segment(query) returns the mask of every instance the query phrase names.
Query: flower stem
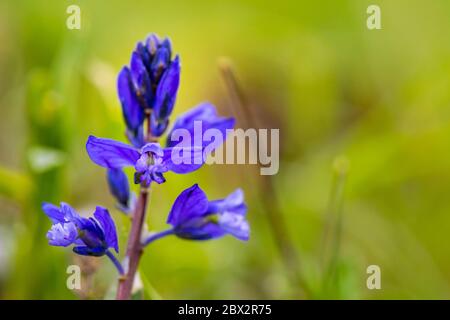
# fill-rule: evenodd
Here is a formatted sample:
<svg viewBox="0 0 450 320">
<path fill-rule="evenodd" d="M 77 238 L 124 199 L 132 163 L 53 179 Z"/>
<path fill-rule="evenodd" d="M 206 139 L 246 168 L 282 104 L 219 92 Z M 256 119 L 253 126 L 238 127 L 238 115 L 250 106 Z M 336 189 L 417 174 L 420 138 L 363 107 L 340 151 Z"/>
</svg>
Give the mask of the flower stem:
<svg viewBox="0 0 450 320">
<path fill-rule="evenodd" d="M 116 299 L 119 300 L 126 300 L 130 299 L 135 276 L 143 250 L 141 243 L 141 238 L 142 230 L 144 225 L 149 189 L 141 186 L 140 194 L 139 197 L 132 220 L 132 224 L 130 234 L 128 240 L 127 252 L 126 254 L 128 262 L 124 276 L 120 277 L 118 287 Z"/>
<path fill-rule="evenodd" d="M 113 253 L 108 250 L 106 252 L 107 257 L 108 257 L 112 262 L 118 271 L 120 275 L 124 275 L 124 270 L 121 264 L 114 255 Z"/>
<path fill-rule="evenodd" d="M 146 215 L 147 204 L 149 196 L 150 188 L 141 184 L 139 197 L 132 219 L 132 224 L 128 241 L 126 256 L 127 258 L 126 274 L 125 274 L 119 278 L 118 288 L 116 298 L 118 300 L 129 300 L 131 296 L 133 284 L 143 250 L 143 247 L 141 243 L 141 237 Z M 146 109 L 147 130 L 145 137 L 145 142 L 152 142 L 156 141 L 151 132 L 151 111 Z"/>
<path fill-rule="evenodd" d="M 169 229 L 167 230 L 153 234 L 146 239 L 143 243 L 143 247 L 147 246 L 148 245 L 154 241 L 161 238 L 174 233 L 174 231 L 173 229 Z"/>
</svg>

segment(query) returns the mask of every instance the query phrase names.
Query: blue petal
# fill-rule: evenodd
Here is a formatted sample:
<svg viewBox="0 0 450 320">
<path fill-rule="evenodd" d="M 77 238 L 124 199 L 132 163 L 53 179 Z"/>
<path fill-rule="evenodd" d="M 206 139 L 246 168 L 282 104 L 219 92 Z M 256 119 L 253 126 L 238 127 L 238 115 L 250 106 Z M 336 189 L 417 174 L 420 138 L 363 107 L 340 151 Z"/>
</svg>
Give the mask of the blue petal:
<svg viewBox="0 0 450 320">
<path fill-rule="evenodd" d="M 137 98 L 141 105 L 140 107 L 151 108 L 153 103 L 153 94 L 151 82 L 149 75 L 140 54 L 136 50 L 132 55 L 130 66 L 132 82 L 133 82 Z"/>
<path fill-rule="evenodd" d="M 200 147 L 192 147 L 179 147 L 165 148 L 164 151 L 163 163 L 167 168 L 168 170 L 179 174 L 183 174 L 192 172 L 200 168 L 204 163 L 202 148 Z"/>
<path fill-rule="evenodd" d="M 77 246 L 73 248 L 73 250 L 74 252 L 80 255 L 87 256 L 102 256 L 105 254 L 106 250 L 105 248 L 100 247 L 92 248 L 85 246 Z"/>
<path fill-rule="evenodd" d="M 77 238 L 78 232 L 76 227 L 74 223 L 68 222 L 70 223 L 59 223 L 52 225 L 51 229 L 47 232 L 47 237 L 49 240 L 49 244 L 55 246 L 62 246 L 66 247 L 74 243 Z"/>
<path fill-rule="evenodd" d="M 126 66 L 120 71 L 117 82 L 117 87 L 119 98 L 121 102 L 123 115 L 126 123 L 130 130 L 135 131 L 143 124 L 144 118 L 144 110 L 141 106 L 133 86 L 130 70 Z"/>
<path fill-rule="evenodd" d="M 130 196 L 130 191 L 129 186 L 128 179 L 125 173 L 120 169 L 107 169 L 107 178 L 110 191 L 116 199 L 122 206 L 127 207 L 129 202 Z"/>
<path fill-rule="evenodd" d="M 178 116 L 174 123 L 174 125 L 167 137 L 166 145 L 169 147 L 178 146 L 183 146 L 196 145 L 197 141 L 195 138 L 195 134 L 204 134 L 207 130 L 212 129 L 218 130 L 223 138 L 219 141 L 203 141 L 203 135 L 202 137 L 200 146 L 204 148 L 207 146 L 210 151 L 214 150 L 224 142 L 226 138 L 227 129 L 232 129 L 235 124 L 235 119 L 231 117 L 229 118 L 218 116 L 216 109 L 211 103 L 203 103 Z M 191 137 L 190 141 L 177 141 L 176 136 L 177 130 L 187 130 Z M 198 127 L 197 132 L 194 129 L 196 125 Z"/>
<path fill-rule="evenodd" d="M 224 236 L 226 233 L 220 226 L 214 223 L 210 222 L 204 221 L 204 219 L 200 219 L 191 221 L 192 226 L 187 225 L 175 230 L 175 234 L 179 237 L 184 239 L 195 240 L 206 240 L 215 239 Z"/>
<path fill-rule="evenodd" d="M 78 227 L 79 231 L 79 236 L 85 245 L 91 248 L 102 247 L 107 248 L 104 231 L 98 222 L 94 218 L 90 217 L 91 218 L 82 218 L 82 222 L 80 227 Z"/>
<path fill-rule="evenodd" d="M 155 54 L 157 49 L 160 45 L 160 41 L 159 37 L 155 34 L 151 34 L 147 37 L 146 44 L 147 49 L 151 55 L 153 55 Z"/>
<path fill-rule="evenodd" d="M 151 176 L 151 180 L 156 182 L 157 184 L 161 184 L 165 182 L 166 180 L 164 176 L 163 177 L 163 172 L 152 172 Z"/>
<path fill-rule="evenodd" d="M 78 228 L 81 226 L 83 218 L 79 216 L 79 215 L 69 204 L 62 202 L 60 204 L 60 209 L 64 216 L 66 222 L 73 222 Z"/>
<path fill-rule="evenodd" d="M 206 195 L 199 187 L 197 183 L 191 187 L 185 190 L 178 196 L 173 205 L 168 217 L 167 222 L 176 228 L 180 226 L 191 219 L 198 217 L 202 217 L 205 213 L 208 207 L 208 201 Z"/>
<path fill-rule="evenodd" d="M 145 141 L 143 131 L 143 126 L 141 126 L 136 130 L 138 131 L 133 131 L 129 129 L 126 130 L 126 135 L 131 144 L 135 147 L 138 148 L 142 147 L 145 143 Z"/>
<path fill-rule="evenodd" d="M 247 221 L 243 215 L 227 212 L 219 215 L 219 220 L 218 224 L 224 231 L 232 235 L 241 240 L 246 241 L 249 239 L 249 234 L 250 230 L 249 225 Z"/>
<path fill-rule="evenodd" d="M 152 75 L 152 79 L 157 83 L 163 73 L 167 68 L 170 62 L 170 50 L 165 47 L 160 47 L 156 52 L 156 53 L 152 61 L 151 68 Z"/>
<path fill-rule="evenodd" d="M 247 211 L 247 207 L 244 201 L 244 195 L 242 189 L 237 189 L 224 199 L 216 200 L 209 202 L 208 213 L 217 213 L 232 212 L 232 213 L 244 216 Z"/>
<path fill-rule="evenodd" d="M 158 137 L 162 135 L 165 132 L 168 127 L 169 123 L 169 119 L 168 118 L 160 120 L 156 118 L 154 113 L 153 112 L 150 118 L 150 122 L 151 132 L 153 136 Z"/>
<path fill-rule="evenodd" d="M 156 119 L 161 120 L 168 118 L 172 111 L 175 102 L 179 84 L 180 76 L 180 67 L 179 58 L 177 55 L 168 68 L 164 73 L 157 88 L 154 108 L 154 112 Z"/>
<path fill-rule="evenodd" d="M 123 143 L 114 140 L 94 137 L 90 135 L 87 141 L 86 148 L 89 156 L 93 162 L 101 166 L 112 169 L 121 168 L 127 166 L 133 166 L 140 157 L 140 153 L 133 147 Z"/>
<path fill-rule="evenodd" d="M 144 44 L 141 42 L 139 42 L 136 47 L 135 51 L 138 52 L 141 57 L 142 61 L 144 64 L 147 71 L 148 72 L 150 72 L 151 60 L 151 55 L 145 44 Z"/>
<path fill-rule="evenodd" d="M 108 248 L 111 247 L 118 253 L 118 242 L 116 228 L 114 222 L 109 213 L 107 209 L 103 208 L 104 207 L 97 206 L 95 211 L 94 216 L 100 225 L 103 230 L 106 243 Z"/>
<path fill-rule="evenodd" d="M 149 152 L 157 156 L 158 157 L 162 157 L 164 156 L 164 152 L 162 148 L 160 147 L 159 143 L 147 143 L 146 145 L 142 147 L 141 152 L 141 153 L 145 153 Z"/>
<path fill-rule="evenodd" d="M 61 211 L 60 208 L 52 204 L 44 202 L 42 205 L 42 209 L 46 215 L 50 218 L 53 224 L 66 222 L 65 221 L 64 215 Z"/>
<path fill-rule="evenodd" d="M 166 38 L 164 38 L 160 44 L 160 47 L 164 47 L 168 50 L 169 54 L 169 58 L 171 57 L 172 49 L 172 45 L 170 40 L 167 36 Z"/>
</svg>

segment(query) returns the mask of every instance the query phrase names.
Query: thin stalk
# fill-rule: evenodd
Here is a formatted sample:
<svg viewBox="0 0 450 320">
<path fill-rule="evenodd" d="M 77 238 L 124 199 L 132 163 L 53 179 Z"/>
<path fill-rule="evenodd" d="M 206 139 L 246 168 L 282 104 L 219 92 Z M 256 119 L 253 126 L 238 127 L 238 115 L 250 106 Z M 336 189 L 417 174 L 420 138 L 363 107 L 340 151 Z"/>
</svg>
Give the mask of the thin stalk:
<svg viewBox="0 0 450 320">
<path fill-rule="evenodd" d="M 147 246 L 148 245 L 154 241 L 164 237 L 170 235 L 174 233 L 174 231 L 173 229 L 169 229 L 158 233 L 155 233 L 149 236 L 143 243 L 143 247 Z"/>
<path fill-rule="evenodd" d="M 121 264 L 114 255 L 113 253 L 108 250 L 106 252 L 107 257 L 108 257 L 112 262 L 118 271 L 120 275 L 124 275 L 124 270 Z"/>
<path fill-rule="evenodd" d="M 321 248 L 319 256 L 321 267 L 324 273 L 323 280 L 323 288 L 325 291 L 329 283 L 336 274 L 336 270 L 338 262 L 340 251 L 342 229 L 343 217 L 342 219 L 343 198 L 344 188 L 348 170 L 348 160 L 344 157 L 339 157 L 334 160 L 333 169 L 334 173 L 325 223 L 321 244 Z"/>
<path fill-rule="evenodd" d="M 132 223 L 128 241 L 126 256 L 127 265 L 126 266 L 126 273 L 119 278 L 118 288 L 116 298 L 118 300 L 126 300 L 130 299 L 133 285 L 135 277 L 143 251 L 141 240 L 142 231 L 145 223 L 147 204 L 149 198 L 150 188 L 141 184 L 139 197 L 132 219 Z M 156 141 L 155 137 L 151 134 L 150 118 L 151 120 L 151 111 L 147 110 L 146 112 L 147 126 L 147 131 L 145 135 L 145 142 L 151 142 Z"/>
<path fill-rule="evenodd" d="M 261 182 L 255 190 L 255 195 L 263 202 L 263 206 L 271 231 L 272 237 L 281 257 L 281 259 L 291 281 L 300 285 L 303 292 L 306 296 L 312 296 L 312 292 L 302 274 L 300 259 L 294 244 L 289 234 L 288 229 L 280 208 L 271 176 L 260 176 Z M 261 128 L 260 114 L 256 109 L 251 107 L 247 100 L 235 74 L 230 61 L 223 57 L 219 62 L 219 68 L 227 88 L 231 102 L 231 112 L 238 120 L 244 129 L 251 128 Z M 254 173 L 246 169 L 244 172 L 245 180 L 250 180 L 254 179 Z"/>
<path fill-rule="evenodd" d="M 135 276 L 143 250 L 141 243 L 141 236 L 145 220 L 145 216 L 149 191 L 151 189 L 141 186 L 139 198 L 132 220 L 132 224 L 130 234 L 128 239 L 127 254 L 127 261 L 126 272 L 123 276 L 119 278 L 119 281 L 116 299 L 119 300 L 126 300 L 130 299 Z"/>
</svg>

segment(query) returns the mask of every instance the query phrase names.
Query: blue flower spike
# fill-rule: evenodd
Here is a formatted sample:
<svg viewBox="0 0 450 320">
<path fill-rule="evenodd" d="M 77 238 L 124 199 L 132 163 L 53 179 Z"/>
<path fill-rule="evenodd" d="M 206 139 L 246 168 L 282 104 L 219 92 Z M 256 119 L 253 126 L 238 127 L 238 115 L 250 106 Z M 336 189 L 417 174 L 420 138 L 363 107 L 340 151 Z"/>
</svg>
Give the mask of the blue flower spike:
<svg viewBox="0 0 450 320">
<path fill-rule="evenodd" d="M 161 184 L 166 182 L 166 173 L 186 174 L 195 171 L 205 164 L 207 156 L 223 144 L 229 132 L 235 125 L 235 118 L 220 116 L 214 105 L 207 102 L 199 104 L 177 117 L 170 128 L 170 118 L 176 102 L 180 81 L 181 65 L 179 56 L 174 54 L 170 39 L 151 34 L 143 41 L 138 42 L 127 65 L 122 67 L 117 78 L 117 91 L 126 128 L 124 133 L 130 144 L 110 139 L 89 136 L 86 143 L 86 150 L 92 162 L 106 169 L 106 178 L 110 193 L 114 198 L 118 209 L 133 218 L 124 265 L 130 266 L 125 269 L 115 256 L 119 253 L 116 226 L 107 209 L 98 205 L 91 217 L 82 217 L 69 205 L 63 202 L 58 206 L 44 202 L 41 208 L 53 223 L 46 235 L 51 246 L 72 247 L 73 252 L 79 255 L 101 257 L 107 255 L 121 275 L 117 291 L 117 299 L 130 299 L 135 277 L 143 247 L 161 238 L 172 235 L 189 240 L 206 240 L 219 238 L 228 234 L 242 241 L 249 240 L 250 228 L 246 217 L 247 211 L 243 191 L 239 188 L 223 199 L 209 200 L 204 191 L 196 184 L 181 192 L 174 202 L 167 218 L 168 230 L 150 234 L 142 241 L 143 227 L 146 211 L 148 189 L 152 183 Z M 134 168 L 134 183 L 140 185 L 139 201 L 131 190 L 128 178 L 123 169 L 128 167 Z M 167 133 L 163 144 L 161 137 Z"/>
<path fill-rule="evenodd" d="M 146 40 L 137 44 L 133 52 L 129 66 L 124 66 L 119 74 L 117 81 L 118 96 L 122 107 L 123 116 L 127 125 L 127 135 L 131 142 L 139 148 L 144 144 L 138 145 L 134 144 L 140 141 L 139 134 L 144 122 L 146 110 L 152 110 L 150 123 L 152 135 L 156 137 L 160 136 L 166 131 L 169 122 L 169 118 L 176 100 L 180 77 L 180 63 L 178 55 L 172 60 L 172 46 L 170 40 L 167 38 L 161 40 L 156 34 L 150 34 Z"/>
</svg>

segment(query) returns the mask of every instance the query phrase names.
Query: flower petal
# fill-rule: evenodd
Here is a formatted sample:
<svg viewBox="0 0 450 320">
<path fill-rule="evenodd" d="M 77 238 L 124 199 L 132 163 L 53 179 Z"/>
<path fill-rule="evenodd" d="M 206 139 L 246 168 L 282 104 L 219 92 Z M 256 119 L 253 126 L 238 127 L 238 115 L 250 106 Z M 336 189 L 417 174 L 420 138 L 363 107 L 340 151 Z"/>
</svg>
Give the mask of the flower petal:
<svg viewBox="0 0 450 320">
<path fill-rule="evenodd" d="M 116 199 L 121 206 L 127 207 L 129 202 L 130 196 L 130 191 L 128 179 L 125 173 L 120 169 L 107 169 L 107 178 L 110 191 Z"/>
<path fill-rule="evenodd" d="M 52 225 L 51 229 L 47 233 L 47 237 L 49 240 L 49 244 L 55 246 L 62 246 L 66 247 L 74 243 L 77 238 L 78 233 L 75 224 L 71 222 L 67 223 L 59 223 Z"/>
<path fill-rule="evenodd" d="M 129 141 L 134 147 L 138 148 L 142 147 L 145 143 L 144 135 L 143 130 L 143 126 L 141 126 L 136 130 L 138 131 L 133 131 L 129 129 L 127 129 L 125 134 Z"/>
<path fill-rule="evenodd" d="M 130 69 L 127 68 L 129 67 L 125 67 L 120 71 L 117 82 L 117 87 L 119 98 L 121 102 L 123 115 L 127 125 L 130 130 L 135 131 L 141 126 L 144 120 L 144 111 L 139 102 L 139 100 L 134 89 L 132 81 Z"/>
<path fill-rule="evenodd" d="M 200 147 L 192 147 L 173 147 L 164 149 L 163 163 L 167 168 L 168 170 L 179 174 L 183 174 L 192 172 L 200 168 L 204 163 L 202 148 Z"/>
<path fill-rule="evenodd" d="M 179 85 L 180 75 L 180 65 L 179 58 L 180 57 L 176 56 L 162 76 L 156 92 L 156 96 L 154 108 L 154 112 L 156 119 L 161 120 L 168 118 L 172 111 L 175 102 L 178 89 Z"/>
<path fill-rule="evenodd" d="M 93 162 L 101 166 L 112 169 L 116 169 L 128 166 L 133 166 L 140 157 L 140 153 L 133 147 L 123 143 L 114 140 L 94 137 L 90 135 L 87 141 L 86 148 L 89 156 Z"/>
<path fill-rule="evenodd" d="M 198 226 L 194 225 L 196 221 L 191 221 L 192 226 L 184 226 L 174 232 L 179 237 L 184 239 L 195 240 L 205 240 L 216 239 L 225 235 L 227 233 L 220 226 L 212 222 L 206 222 L 198 220 Z"/>
<path fill-rule="evenodd" d="M 64 215 L 61 211 L 60 208 L 52 204 L 44 202 L 42 205 L 42 209 L 46 215 L 50 218 L 53 224 L 62 223 L 66 222 L 65 221 Z"/>
<path fill-rule="evenodd" d="M 168 48 L 164 46 L 160 46 L 156 52 L 151 64 L 152 78 L 154 81 L 158 82 L 160 77 L 166 69 L 167 68 L 170 61 L 170 52 Z"/>
<path fill-rule="evenodd" d="M 75 224 L 78 228 L 82 225 L 82 220 L 85 218 L 83 218 L 76 212 L 74 208 L 73 208 L 68 204 L 64 202 L 60 202 L 60 207 L 61 211 L 63 214 L 66 222 L 71 222 Z"/>
<path fill-rule="evenodd" d="M 109 213 L 107 209 L 99 206 L 97 206 L 94 215 L 95 218 L 98 222 L 103 230 L 105 238 L 108 248 L 111 247 L 118 253 L 118 242 L 116 228 L 114 222 Z"/>
<path fill-rule="evenodd" d="M 216 200 L 209 202 L 208 213 L 219 213 L 230 212 L 234 214 L 245 216 L 247 211 L 247 207 L 244 201 L 244 195 L 242 189 L 237 189 L 224 199 Z"/>
<path fill-rule="evenodd" d="M 197 183 L 191 187 L 185 190 L 179 195 L 175 201 L 169 214 L 167 222 L 176 228 L 188 220 L 196 217 L 200 217 L 204 215 L 208 207 L 208 201 L 205 193 L 200 188 Z"/>
<path fill-rule="evenodd" d="M 241 240 L 246 241 L 249 239 L 249 234 L 250 230 L 249 225 L 247 221 L 243 215 L 227 212 L 223 214 L 219 215 L 219 226 L 226 232 L 232 235 Z"/>
<path fill-rule="evenodd" d="M 146 40 L 146 45 L 147 49 L 151 55 L 153 55 L 157 52 L 156 51 L 160 44 L 160 40 L 158 36 L 155 34 L 153 33 L 149 35 Z"/>
<path fill-rule="evenodd" d="M 100 247 L 92 248 L 91 248 L 87 246 L 77 246 L 73 248 L 73 250 L 74 252 L 80 255 L 89 256 L 102 256 L 104 255 L 106 251 L 105 249 Z"/>
<path fill-rule="evenodd" d="M 228 118 L 219 116 L 217 114 L 216 108 L 211 104 L 206 102 L 197 106 L 178 116 L 175 121 L 174 125 L 167 137 L 166 144 L 168 147 L 179 146 L 200 146 L 204 148 L 209 145 L 208 149 L 212 151 L 221 145 L 225 141 L 226 137 L 227 129 L 232 129 L 235 124 L 235 119 L 231 117 Z M 206 131 L 212 129 L 216 130 L 221 134 L 221 139 L 211 142 L 203 139 Z M 177 130 L 186 130 L 189 132 L 191 139 L 184 141 L 178 141 L 177 136 Z M 200 140 L 195 138 L 195 134 L 201 134 L 202 136 Z M 196 145 L 197 141 L 201 141 L 201 145 Z"/>
<path fill-rule="evenodd" d="M 135 90 L 138 101 L 141 103 L 141 107 L 151 108 L 153 101 L 153 94 L 151 82 L 149 75 L 140 54 L 136 51 L 134 51 L 131 60 L 130 65 L 131 77 Z"/>
<path fill-rule="evenodd" d="M 168 127 L 169 125 L 169 120 L 168 118 L 160 120 L 156 118 L 154 113 L 153 112 L 150 118 L 150 122 L 151 132 L 154 136 L 158 137 L 162 135 Z"/>
</svg>

